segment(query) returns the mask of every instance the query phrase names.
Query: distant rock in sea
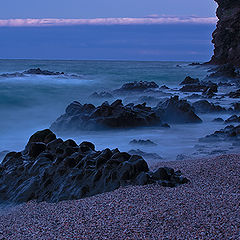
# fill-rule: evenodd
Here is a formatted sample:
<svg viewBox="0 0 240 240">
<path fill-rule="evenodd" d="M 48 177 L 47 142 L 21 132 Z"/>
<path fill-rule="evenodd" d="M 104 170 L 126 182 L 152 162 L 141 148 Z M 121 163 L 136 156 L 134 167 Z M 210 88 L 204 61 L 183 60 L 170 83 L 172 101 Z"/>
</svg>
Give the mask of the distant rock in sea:
<svg viewBox="0 0 240 240">
<path fill-rule="evenodd" d="M 117 149 L 111 150 L 108 148 L 102 151 L 95 150 L 94 144 L 87 142 L 82 142 L 79 146 L 72 140 L 63 141 L 62 139 L 56 137 L 54 133 L 47 129 L 45 130 L 36 132 L 29 140 L 23 152 L 11 152 L 6 155 L 3 161 L 0 165 L 0 203 L 13 202 L 17 203 L 26 202 L 32 200 L 53 202 L 57 202 L 63 200 L 69 200 L 82 198 L 105 192 L 112 191 L 122 186 L 131 185 L 141 185 L 157 183 L 163 186 L 174 187 L 180 184 L 187 183 L 188 179 L 182 177 L 180 171 L 175 172 L 172 168 L 161 167 L 154 172 L 150 172 L 147 164 L 141 156 L 135 155 L 131 155 L 125 152 L 121 152 Z"/>
</svg>

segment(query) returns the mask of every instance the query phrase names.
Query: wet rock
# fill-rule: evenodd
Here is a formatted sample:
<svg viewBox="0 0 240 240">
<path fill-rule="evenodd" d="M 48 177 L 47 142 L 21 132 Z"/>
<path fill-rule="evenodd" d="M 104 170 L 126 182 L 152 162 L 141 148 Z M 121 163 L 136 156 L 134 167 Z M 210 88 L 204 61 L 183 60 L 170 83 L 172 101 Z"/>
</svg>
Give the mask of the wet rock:
<svg viewBox="0 0 240 240">
<path fill-rule="evenodd" d="M 196 78 L 196 79 L 189 76 L 188 76 L 184 79 L 185 80 L 181 82 L 180 85 L 194 85 L 192 84 L 196 85 L 194 84 L 200 84 L 200 82 L 198 78 Z"/>
<path fill-rule="evenodd" d="M 228 125 L 230 126 L 226 126 L 225 128 L 218 131 L 216 131 L 212 134 L 205 136 L 207 137 L 201 138 L 198 140 L 201 142 L 210 142 L 227 141 L 232 141 L 236 142 L 240 141 L 240 125 L 239 125 L 235 127 L 232 125 Z"/>
<path fill-rule="evenodd" d="M 225 123 L 232 123 L 237 122 L 235 123 L 239 122 L 240 124 L 240 116 L 234 115 L 233 115 L 230 117 L 226 120 L 225 119 Z"/>
<path fill-rule="evenodd" d="M 185 100 L 179 100 L 179 96 L 174 96 L 167 100 L 158 104 L 155 109 L 157 116 L 163 121 L 170 123 L 199 123 L 203 121 L 195 114 L 191 105 Z"/>
<path fill-rule="evenodd" d="M 171 89 L 165 85 L 163 85 L 158 89 L 162 90 L 166 90 Z"/>
<path fill-rule="evenodd" d="M 210 70 L 208 70 L 214 73 L 212 73 L 206 77 L 211 78 L 236 78 L 238 75 L 237 71 L 236 70 L 236 69 L 233 64 L 229 63 L 227 64 L 221 65 L 217 67 Z"/>
<path fill-rule="evenodd" d="M 5 78 L 9 78 L 20 77 L 24 77 L 25 75 L 24 74 L 19 72 L 14 72 L 16 73 L 8 73 L 0 74 L 0 77 Z"/>
<path fill-rule="evenodd" d="M 215 122 L 223 122 L 225 121 L 221 118 L 216 118 L 212 121 Z"/>
<path fill-rule="evenodd" d="M 131 141 L 130 142 L 129 144 L 139 145 L 148 146 L 156 146 L 157 144 L 150 140 L 149 139 L 145 140 L 140 139 L 138 140 L 135 139 Z"/>
<path fill-rule="evenodd" d="M 23 72 L 23 74 L 39 75 L 61 75 L 65 73 L 63 72 L 54 72 L 46 70 L 42 70 L 39 68 L 33 68 L 35 69 L 30 69 Z"/>
<path fill-rule="evenodd" d="M 160 87 L 154 82 L 143 81 L 139 81 L 139 82 L 136 81 L 134 82 L 123 84 L 121 88 L 116 90 L 114 90 L 114 92 L 118 92 L 133 91 L 143 91 L 149 89 L 155 89 Z"/>
<path fill-rule="evenodd" d="M 51 125 L 51 130 L 59 132 L 69 131 L 86 130 L 94 130 L 116 128 L 124 128 L 145 126 L 149 126 L 157 124 L 161 125 L 161 121 L 159 117 L 157 117 L 154 111 L 151 107 L 147 107 L 146 103 L 135 105 L 133 104 L 123 105 L 122 100 L 117 100 L 110 105 L 108 102 L 104 102 L 101 106 L 95 107 L 94 105 L 86 104 L 83 105 L 77 102 L 74 102 L 69 105 L 66 110 L 66 113 L 60 117 Z"/>
<path fill-rule="evenodd" d="M 240 89 L 237 90 L 233 92 L 231 92 L 226 96 L 229 96 L 231 98 L 240 98 Z"/>
<path fill-rule="evenodd" d="M 113 190 L 121 186 L 132 185 L 140 185 L 152 183 L 157 183 L 166 186 L 174 187 L 180 184 L 188 182 L 188 180 L 182 177 L 180 173 L 168 168 L 159 168 L 155 173 L 150 172 L 147 164 L 144 159 L 140 156 L 122 152 L 117 149 L 112 150 L 108 149 L 101 151 L 96 151 L 94 145 L 90 142 L 82 142 L 79 146 L 71 139 L 64 141 L 60 139 L 56 139 L 49 143 L 43 142 L 39 142 L 40 137 L 43 141 L 45 140 L 46 130 L 35 133 L 29 140 L 28 153 L 18 152 L 11 152 L 6 155 L 3 161 L 0 165 L 0 202 L 13 202 L 17 203 L 26 202 L 32 200 L 54 202 L 65 200 L 78 199 Z M 74 149 L 69 154 L 59 153 L 57 149 Z M 37 147 L 33 152 L 32 148 L 33 146 Z"/>
<path fill-rule="evenodd" d="M 226 109 L 218 105 L 214 105 L 214 104 L 209 102 L 206 100 L 200 100 L 198 101 L 193 103 L 192 105 L 197 113 L 203 113 L 218 112 L 222 112 L 226 111 Z"/>
</svg>

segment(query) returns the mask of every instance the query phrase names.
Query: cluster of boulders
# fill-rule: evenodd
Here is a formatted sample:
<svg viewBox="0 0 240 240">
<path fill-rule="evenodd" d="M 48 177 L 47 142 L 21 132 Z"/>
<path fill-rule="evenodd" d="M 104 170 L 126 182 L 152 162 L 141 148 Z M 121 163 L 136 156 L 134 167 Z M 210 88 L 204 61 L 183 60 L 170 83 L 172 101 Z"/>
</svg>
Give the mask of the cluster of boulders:
<svg viewBox="0 0 240 240">
<path fill-rule="evenodd" d="M 154 110 L 150 107 L 147 107 L 145 103 L 136 105 L 132 104 L 123 105 L 122 100 L 117 100 L 110 104 L 107 102 L 105 102 L 101 105 L 97 107 L 91 104 L 85 104 L 83 105 L 76 101 L 70 104 L 66 109 L 66 113 L 60 117 L 51 125 L 51 129 L 58 132 L 78 130 L 98 130 L 112 128 L 124 128 L 153 125 L 157 124 L 161 124 L 160 118 L 156 115 Z"/>
<path fill-rule="evenodd" d="M 82 104 L 76 101 L 72 103 L 66 108 L 66 112 L 61 116 L 51 125 L 50 129 L 57 132 L 62 132 L 82 130 L 96 130 L 118 128 L 125 128 L 156 125 L 164 127 L 169 127 L 168 123 L 198 123 L 202 121 L 194 112 L 193 107 L 185 100 L 179 100 L 178 95 L 159 103 L 155 108 L 146 106 L 146 103 L 134 105 L 133 103 L 123 105 L 122 100 L 117 100 L 110 104 L 106 101 L 101 105 L 97 107 L 91 104 Z"/>
<path fill-rule="evenodd" d="M 172 168 L 160 168 L 154 172 L 150 172 L 147 164 L 141 156 L 131 155 L 125 152 L 121 152 L 117 149 L 111 150 L 108 148 L 102 151 L 96 151 L 94 144 L 87 142 L 82 142 L 79 146 L 72 140 L 68 140 L 64 141 L 59 138 L 57 139 L 54 133 L 47 129 L 35 133 L 29 140 L 23 152 L 11 152 L 6 155 L 0 166 L 0 201 L 18 202 L 25 202 L 31 200 L 57 202 L 62 200 L 77 199 L 116 189 L 121 186 L 125 186 L 130 184 L 137 185 L 141 185 L 153 183 L 158 183 L 164 186 L 173 187 L 188 182 L 186 178 L 182 177 L 180 171 L 175 172 Z"/>
<path fill-rule="evenodd" d="M 49 76 L 60 75 L 64 75 L 64 72 L 55 72 L 46 70 L 42 70 L 39 68 L 32 68 L 34 69 L 30 69 L 23 72 L 7 73 L 1 74 L 0 77 L 7 78 L 19 77 L 23 77 L 27 75 L 44 75 L 48 76 L 49 74 Z"/>
<path fill-rule="evenodd" d="M 184 86 L 180 89 L 180 91 L 185 92 L 202 92 L 202 95 L 209 98 L 213 97 L 218 90 L 218 85 L 210 81 L 201 81 L 197 78 L 193 78 L 189 76 L 188 76 L 179 84 Z"/>
<path fill-rule="evenodd" d="M 30 69 L 23 72 L 23 74 L 39 75 L 62 75 L 65 73 L 63 72 L 55 72 L 46 70 L 42 70 L 39 68 L 32 68 L 34 69 Z"/>
<path fill-rule="evenodd" d="M 205 136 L 207 137 L 201 138 L 198 140 L 201 142 L 212 142 L 225 141 L 229 141 L 240 142 L 240 125 L 236 126 L 230 125 L 228 126 L 225 127 L 225 128 L 218 131 L 216 131 L 212 134 Z"/>
</svg>

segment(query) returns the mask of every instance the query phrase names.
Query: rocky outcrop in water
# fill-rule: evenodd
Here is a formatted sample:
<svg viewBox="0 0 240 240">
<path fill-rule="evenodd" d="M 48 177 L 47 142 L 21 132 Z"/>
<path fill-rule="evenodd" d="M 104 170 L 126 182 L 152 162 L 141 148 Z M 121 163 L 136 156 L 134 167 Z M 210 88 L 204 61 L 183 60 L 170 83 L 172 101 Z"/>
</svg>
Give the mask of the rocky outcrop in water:
<svg viewBox="0 0 240 240">
<path fill-rule="evenodd" d="M 192 106 L 193 106 L 195 111 L 197 112 L 195 113 L 205 113 L 218 112 L 222 112 L 226 111 L 226 109 L 218 105 L 214 105 L 214 104 L 209 102 L 206 100 L 200 100 L 198 101 L 193 103 Z"/>
<path fill-rule="evenodd" d="M 212 64 L 222 64 L 231 63 L 236 66 L 240 67 L 240 40 L 239 42 L 240 36 L 240 7 L 239 0 L 214 0 L 219 4 L 216 14 L 219 19 L 216 30 L 213 33 L 213 41 L 215 49 L 214 50 L 214 54 L 210 62 Z"/>
<path fill-rule="evenodd" d="M 155 113 L 151 107 L 147 107 L 145 103 L 136 105 L 133 104 L 123 105 L 122 100 L 117 100 L 111 104 L 105 102 L 100 106 L 96 107 L 91 104 L 85 104 L 83 105 L 76 101 L 70 104 L 66 109 L 66 113 L 58 118 L 51 126 L 51 130 L 59 132 L 69 131 L 86 130 L 96 130 L 118 128 L 124 128 L 144 126 L 148 126 L 157 124 L 161 125 L 161 121 L 159 117 Z"/>
<path fill-rule="evenodd" d="M 118 93 L 132 91 L 130 92 L 134 91 L 138 92 L 139 91 L 144 91 L 146 90 L 159 88 L 159 87 L 156 83 L 152 81 L 153 82 L 143 81 L 138 81 L 140 82 L 134 81 L 136 82 L 132 82 L 124 84 L 123 84 L 121 88 L 114 90 L 114 92 Z"/>
<path fill-rule="evenodd" d="M 159 103 L 155 109 L 156 115 L 163 121 L 170 123 L 199 123 L 203 121 L 194 113 L 194 108 L 185 100 L 180 100 L 178 96 L 175 96 L 163 102 Z"/>
<path fill-rule="evenodd" d="M 65 73 L 63 72 L 55 72 L 46 70 L 42 70 L 39 68 L 33 68 L 35 69 L 30 69 L 23 72 L 23 74 L 39 75 L 61 75 Z"/>
<path fill-rule="evenodd" d="M 57 202 L 63 200 L 77 199 L 113 190 L 121 186 L 131 185 L 141 185 L 153 183 L 157 183 L 164 186 L 174 187 L 180 184 L 188 182 L 187 178 L 181 177 L 181 172 L 176 172 L 170 168 L 160 168 L 154 172 L 150 172 L 147 164 L 141 156 L 133 155 L 124 152 L 120 152 L 118 149 L 110 150 L 108 148 L 102 151 L 96 151 L 94 144 L 87 142 L 82 142 L 79 146 L 72 140 L 63 141 L 55 136 L 56 135 L 47 129 L 35 133 L 29 140 L 24 151 L 20 152 L 11 152 L 7 154 L 0 166 L 0 202 L 25 202 L 31 200 Z"/>
<path fill-rule="evenodd" d="M 216 131 L 212 134 L 205 136 L 207 137 L 201 138 L 198 140 L 201 142 L 210 142 L 227 141 L 231 141 L 237 143 L 239 143 L 240 139 L 240 125 L 239 125 L 235 127 L 232 125 L 228 125 L 230 126 L 226 126 L 225 128 L 218 131 Z"/>
</svg>

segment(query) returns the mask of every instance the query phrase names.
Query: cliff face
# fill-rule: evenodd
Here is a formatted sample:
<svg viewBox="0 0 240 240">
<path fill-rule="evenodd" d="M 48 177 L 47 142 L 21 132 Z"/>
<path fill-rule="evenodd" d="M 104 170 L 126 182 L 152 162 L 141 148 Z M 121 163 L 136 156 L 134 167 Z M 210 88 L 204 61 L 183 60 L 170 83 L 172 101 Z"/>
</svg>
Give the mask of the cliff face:
<svg viewBox="0 0 240 240">
<path fill-rule="evenodd" d="M 213 38 L 212 42 L 214 43 L 214 54 L 210 62 L 212 64 L 222 64 L 231 63 L 236 66 L 240 67 L 240 0 L 214 0 L 219 4 L 216 14 L 219 19 L 216 30 L 213 33 Z"/>
</svg>

